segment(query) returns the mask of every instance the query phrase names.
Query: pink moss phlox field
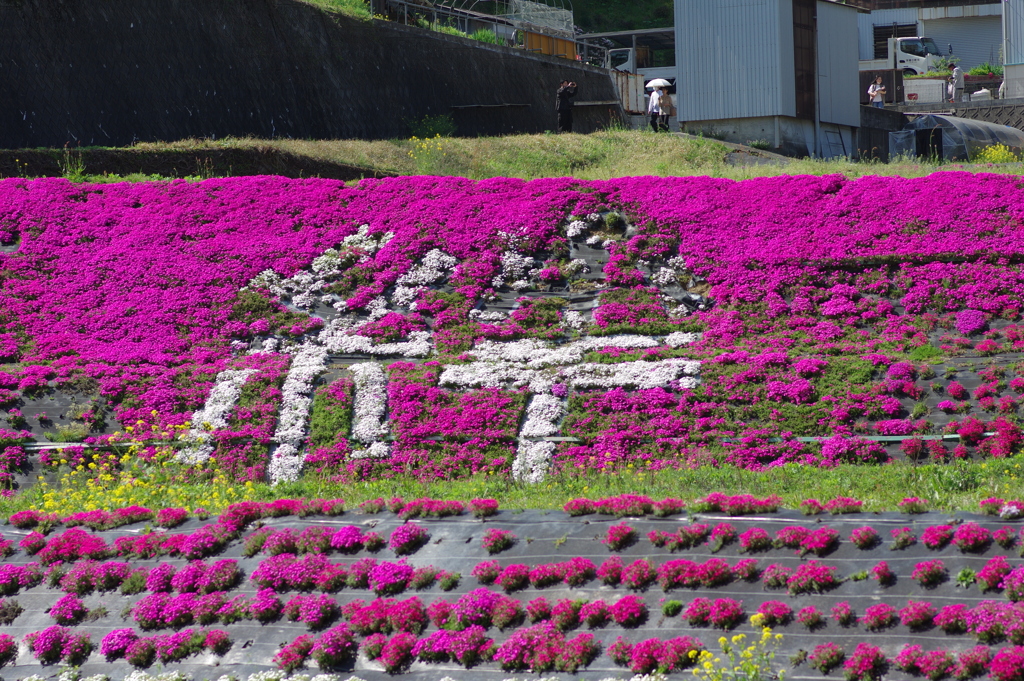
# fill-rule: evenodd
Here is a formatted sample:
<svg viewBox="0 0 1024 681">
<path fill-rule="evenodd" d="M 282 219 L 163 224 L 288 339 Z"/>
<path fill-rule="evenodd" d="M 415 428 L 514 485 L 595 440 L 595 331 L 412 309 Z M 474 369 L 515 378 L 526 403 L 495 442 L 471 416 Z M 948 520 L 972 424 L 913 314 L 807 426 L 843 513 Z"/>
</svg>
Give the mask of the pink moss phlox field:
<svg viewBox="0 0 1024 681">
<path fill-rule="evenodd" d="M 0 358 L 26 365 L 0 378 L 0 399 L 91 377 L 122 423 L 182 424 L 204 402 L 219 371 L 253 369 L 245 388 L 255 396 L 216 437 L 219 463 L 238 481 L 262 479 L 289 356 L 234 356 L 231 343 L 274 332 L 295 338 L 318 328 L 320 321 L 287 312 L 273 300 L 259 315 L 234 310 L 241 289 L 265 269 L 290 277 L 360 228 L 394 237 L 357 267 L 360 280 L 346 304 L 357 311 L 385 292 L 434 248 L 454 257 L 458 303 L 424 296 L 410 314 L 390 313 L 353 332 L 380 342 L 406 338 L 433 317 L 437 348 L 455 353 L 459 344 L 557 333 L 554 327 L 531 331 L 537 313 L 528 301 L 502 324 L 477 323 L 466 315 L 490 290 L 512 234 L 520 253 L 532 256 L 564 245 L 568 217 L 611 209 L 626 215 L 637 231 L 607 245 L 606 283 L 630 289 L 594 312 L 594 330 L 699 327 L 705 335 L 691 349 L 711 369 L 701 389 L 577 391 L 579 413 L 566 419 L 561 434 L 584 442 L 559 444 L 552 463 L 564 470 L 612 468 L 635 462 L 648 468 L 731 464 L 757 471 L 792 463 L 824 467 L 887 462 L 885 448 L 857 436 L 869 433 L 915 436 L 900 448 L 906 457 L 942 460 L 970 455 L 967 449 L 918 439 L 929 424 L 904 413 L 900 398 L 921 399 L 920 366 L 885 355 L 922 346 L 936 327 L 948 330 L 939 343 L 950 354 L 969 347 L 982 354 L 1024 347 L 1021 327 L 994 328 L 989 322 L 1020 317 L 1024 275 L 1007 265 L 1024 251 L 1018 228 L 1024 209 L 1015 178 L 944 172 L 923 178 L 776 177 L 739 182 L 709 178 L 629 178 L 608 181 L 418 178 L 367 180 L 352 188 L 335 181 L 266 177 L 90 186 L 52 179 L 0 181 L 0 239 L 18 250 L 0 255 L 6 275 L 0 289 Z M 525 394 L 522 390 L 483 388 L 459 394 L 437 384 L 441 364 L 389 366 L 389 411 L 396 440 L 390 460 L 346 462 L 351 448 L 341 440 L 315 450 L 309 464 L 356 479 L 411 473 L 426 479 L 508 469 Z M 717 305 L 688 319 L 674 318 L 647 296 L 655 291 L 637 263 L 675 257 L 710 284 L 709 296 Z M 981 454 L 1002 458 L 1024 443 L 1020 429 L 1004 418 L 967 416 L 952 429 Z M 825 375 L 847 360 L 869 363 L 878 375 L 859 389 L 821 391 Z M 990 376 L 972 396 L 985 409 L 1013 412 L 1020 396 L 999 395 L 999 381 Z M 814 410 L 807 434 L 831 436 L 819 445 L 797 442 L 783 424 L 789 409 Z M 14 434 L 0 462 L 0 483 L 25 458 Z M 972 395 L 955 381 L 940 409 L 963 414 Z M 635 500 L 612 513 L 679 512 L 679 505 Z M 767 408 L 772 419 L 726 419 L 727 410 Z M 700 445 L 730 438 L 724 451 L 710 455 Z M 559 268 L 545 262 L 541 280 L 559 277 Z M 742 502 L 720 507 L 724 513 L 749 513 Z M 598 354 L 618 358 L 622 349 L 608 348 Z M 564 398 L 568 389 L 560 382 L 551 393 Z M 1010 389 L 1024 391 L 1024 380 L 1011 379 Z"/>
<path fill-rule="evenodd" d="M 393 231 L 396 239 L 377 258 L 377 265 L 388 272 L 373 285 L 382 288 L 434 245 L 459 259 L 493 261 L 499 256 L 493 244 L 497 230 L 523 230 L 534 248 L 544 245 L 558 221 L 579 198 L 571 180 L 537 181 L 495 180 L 478 183 L 456 179 L 430 178 L 365 183 L 360 189 L 332 181 L 254 177 L 245 179 L 93 186 L 50 180 L 0 182 L 0 221 L 8 241 L 20 239 L 18 254 L 0 256 L 9 273 L 2 294 L 9 330 L 33 341 L 33 351 L 21 359 L 54 363 L 47 378 L 62 380 L 79 370 L 99 380 L 105 395 L 120 396 L 134 384 L 148 384 L 136 394 L 142 404 L 124 416 L 145 418 L 152 409 L 181 421 L 209 387 L 209 381 L 181 390 L 172 381 L 183 367 L 222 368 L 229 355 L 227 340 L 252 334 L 242 323 L 229 321 L 230 306 L 238 291 L 258 272 L 270 268 L 289 276 L 366 223 L 373 232 Z"/>
</svg>

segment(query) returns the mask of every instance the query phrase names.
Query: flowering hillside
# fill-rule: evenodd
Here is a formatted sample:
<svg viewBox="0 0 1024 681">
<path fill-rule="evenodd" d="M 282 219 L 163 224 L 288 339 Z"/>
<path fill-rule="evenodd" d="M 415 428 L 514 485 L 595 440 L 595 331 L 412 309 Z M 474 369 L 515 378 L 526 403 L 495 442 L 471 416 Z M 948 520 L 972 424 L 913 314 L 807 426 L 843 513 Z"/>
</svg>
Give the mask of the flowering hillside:
<svg viewBox="0 0 1024 681">
<path fill-rule="evenodd" d="M 260 178 L 91 186 L 50 179 L 0 182 L 0 228 L 4 240 L 0 348 L 8 364 L 0 379 L 10 430 L 4 434 L 7 475 L 12 481 L 26 461 L 23 441 L 173 443 L 173 458 L 200 479 L 292 481 L 305 469 L 345 481 L 408 474 L 428 479 L 489 471 L 535 481 L 553 470 L 734 464 L 756 470 L 791 462 L 818 466 L 883 462 L 895 455 L 938 458 L 1009 454 L 1021 438 L 1013 419 L 1024 384 L 1010 365 L 973 372 L 951 363 L 937 384 L 931 359 L 1017 350 L 1024 333 L 1015 323 L 1021 307 L 1019 179 L 944 172 L 924 179 L 801 177 L 749 180 L 631 178 L 609 181 L 412 178 L 364 181 L 354 188 L 333 181 Z M 101 448 L 43 449 L 40 461 L 55 471 L 96 462 Z M 899 452 L 856 435 L 904 437 Z M 54 394 L 71 395 L 72 405 L 44 411 Z M 959 439 L 952 452 L 942 443 L 940 426 Z M 169 450 L 143 445 L 139 456 L 166 455 Z"/>
<path fill-rule="evenodd" d="M 261 681 L 313 667 L 375 678 L 407 671 L 433 678 L 555 671 L 597 678 L 712 666 L 717 630 L 753 633 L 749 654 L 770 662 L 773 627 L 796 673 L 815 679 L 840 666 L 851 680 L 899 674 L 1022 681 L 1024 569 L 1017 557 L 1024 506 L 1011 462 L 986 478 L 983 460 L 1009 458 L 1021 450 L 1023 197 L 1019 178 L 946 173 L 920 179 L 801 177 L 749 180 L 631 178 L 612 181 L 404 178 L 345 184 L 269 177 L 93 186 L 46 179 L 0 181 L 0 401 L 7 420 L 0 432 L 0 482 L 10 513 L 0 552 L 0 662 L 43 672 L 59 663 L 117 677 L 159 664 L 202 677 L 211 665 Z M 614 479 L 641 486 L 684 471 L 848 473 L 848 485 L 866 469 L 922 471 L 921 463 L 939 463 L 935 493 L 965 489 L 988 516 L 930 514 L 931 501 L 907 496 L 894 512 L 851 522 L 848 514 L 881 508 L 843 494 L 799 499 L 803 513 L 842 515 L 838 520 L 805 520 L 773 494 L 653 500 L 640 492 L 606 499 L 574 498 L 565 486 L 563 513 L 501 511 L 490 497 L 462 502 L 372 497 L 380 487 L 487 479 L 512 490 Z M 310 498 L 341 487 L 368 501 L 344 520 L 342 500 Z M 245 500 L 260 486 L 274 501 Z"/>
</svg>

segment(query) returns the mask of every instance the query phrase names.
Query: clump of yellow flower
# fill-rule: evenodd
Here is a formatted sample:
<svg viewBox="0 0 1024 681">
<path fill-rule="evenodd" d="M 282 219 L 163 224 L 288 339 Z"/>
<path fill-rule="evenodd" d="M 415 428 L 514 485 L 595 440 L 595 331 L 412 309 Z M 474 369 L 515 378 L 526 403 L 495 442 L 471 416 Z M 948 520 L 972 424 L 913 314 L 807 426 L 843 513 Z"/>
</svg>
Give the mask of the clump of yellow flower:
<svg viewBox="0 0 1024 681">
<path fill-rule="evenodd" d="M 448 155 L 442 144 L 442 137 L 439 133 L 432 138 L 421 139 L 413 135 L 409 140 L 412 144 L 412 147 L 408 153 L 409 158 L 417 159 L 434 154 Z"/>
<path fill-rule="evenodd" d="M 758 613 L 750 618 L 750 624 L 762 634 L 747 646 L 747 635 L 742 633 L 734 635 L 730 638 L 723 636 L 717 640 L 721 653 L 717 656 L 709 651 L 705 650 L 696 655 L 695 666 L 692 672 L 694 676 L 705 681 L 757 681 L 784 680 L 784 671 L 773 669 L 776 650 L 782 639 L 782 634 L 773 634 L 772 629 L 764 625 L 764 617 Z"/>
<path fill-rule="evenodd" d="M 113 440 L 127 441 L 128 447 L 120 453 L 96 452 L 91 461 L 64 473 L 53 486 L 40 477 L 41 503 L 35 506 L 36 510 L 62 515 L 98 509 L 109 509 L 137 505 L 151 508 L 182 507 L 191 511 L 200 507 L 215 513 L 252 495 L 252 484 L 238 490 L 220 468 L 214 468 L 212 476 L 203 481 L 183 482 L 183 467 L 175 461 L 176 450 L 170 443 L 157 445 L 143 458 L 140 453 L 156 441 L 173 441 L 189 428 L 188 424 L 163 428 L 153 425 L 147 429 L 142 421 L 132 426 L 125 427 L 127 438 L 116 432 Z"/>
</svg>

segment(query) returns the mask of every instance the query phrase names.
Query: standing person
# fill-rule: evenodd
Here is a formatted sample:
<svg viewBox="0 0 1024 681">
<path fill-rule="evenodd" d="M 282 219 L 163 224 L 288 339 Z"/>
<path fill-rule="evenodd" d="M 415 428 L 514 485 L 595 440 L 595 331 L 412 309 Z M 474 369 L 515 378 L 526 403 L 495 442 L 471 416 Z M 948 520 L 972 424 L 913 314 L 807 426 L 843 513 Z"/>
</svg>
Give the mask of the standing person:
<svg viewBox="0 0 1024 681">
<path fill-rule="evenodd" d="M 577 83 L 566 80 L 562 80 L 556 94 L 557 129 L 559 133 L 564 132 L 571 133 L 573 123 L 572 111 L 573 103 L 571 99 L 577 93 Z"/>
<path fill-rule="evenodd" d="M 657 86 L 649 97 L 648 112 L 650 119 L 650 123 L 651 127 L 654 132 L 659 132 L 663 106 L 662 99 L 665 95 L 661 86 Z"/>
<path fill-rule="evenodd" d="M 883 79 L 882 75 L 877 75 L 867 91 L 872 106 L 876 108 L 884 108 L 884 96 L 886 89 L 882 83 Z"/>
<path fill-rule="evenodd" d="M 663 87 L 662 91 L 662 95 L 659 101 L 659 106 L 661 110 L 660 121 L 660 127 L 662 131 L 668 132 L 670 131 L 669 120 L 674 111 L 672 97 Z"/>
<path fill-rule="evenodd" d="M 957 64 L 950 64 L 951 72 L 950 79 L 953 91 L 952 102 L 963 102 L 964 84 L 964 74 Z"/>
</svg>

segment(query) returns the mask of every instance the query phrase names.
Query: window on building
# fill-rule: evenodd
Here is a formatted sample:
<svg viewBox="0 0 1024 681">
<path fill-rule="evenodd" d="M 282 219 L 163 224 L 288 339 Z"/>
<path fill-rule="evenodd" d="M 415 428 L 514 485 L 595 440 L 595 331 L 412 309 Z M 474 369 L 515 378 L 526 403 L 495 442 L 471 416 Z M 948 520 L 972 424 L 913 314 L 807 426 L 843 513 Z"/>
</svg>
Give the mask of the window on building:
<svg viewBox="0 0 1024 681">
<path fill-rule="evenodd" d="M 806 119 L 814 119 L 815 97 L 815 57 L 814 44 L 815 22 L 815 0 L 793 0 L 793 26 L 796 105 L 796 117 Z"/>
</svg>

